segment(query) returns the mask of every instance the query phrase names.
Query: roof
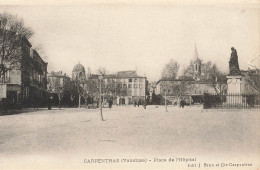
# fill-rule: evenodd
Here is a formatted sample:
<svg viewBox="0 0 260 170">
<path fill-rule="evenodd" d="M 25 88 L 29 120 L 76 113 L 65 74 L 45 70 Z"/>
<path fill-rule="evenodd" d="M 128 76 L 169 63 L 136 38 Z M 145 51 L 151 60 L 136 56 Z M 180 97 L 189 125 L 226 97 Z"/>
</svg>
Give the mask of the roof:
<svg viewBox="0 0 260 170">
<path fill-rule="evenodd" d="M 159 80 L 156 84 L 160 83 L 162 81 L 170 81 L 174 82 L 181 81 L 187 81 L 196 83 L 200 84 L 207 83 L 212 83 L 212 79 L 205 79 L 205 78 L 197 80 L 194 79 L 189 77 L 182 77 L 178 79 L 170 78 L 164 78 Z M 217 77 L 217 82 L 220 83 L 226 83 L 227 81 L 226 76 L 223 76 L 221 75 Z"/>
<path fill-rule="evenodd" d="M 67 76 L 65 72 L 63 75 L 62 71 L 54 72 L 53 70 L 50 74 L 49 72 L 47 76 L 50 77 L 61 77 L 65 78 L 63 77 L 69 78 L 71 78 Z"/>
<path fill-rule="evenodd" d="M 32 48 L 31 49 L 32 54 L 29 54 L 33 56 L 32 57 L 36 56 L 40 61 L 46 64 L 48 63 L 44 61 L 37 51 L 38 50 L 36 50 Z"/>
<path fill-rule="evenodd" d="M 137 76 L 131 75 L 127 76 L 119 75 L 107 75 L 103 77 L 108 78 L 147 78 L 143 76 L 141 76 L 135 75 Z"/>
<path fill-rule="evenodd" d="M 28 39 L 24 36 L 22 36 L 22 40 L 30 47 L 32 47 L 32 46 Z"/>
<path fill-rule="evenodd" d="M 128 71 L 121 71 L 117 72 L 117 75 L 120 76 L 125 76 L 123 77 L 132 76 L 137 76 L 137 75 L 136 71 L 130 71 L 132 70 Z"/>
<path fill-rule="evenodd" d="M 103 76 L 106 78 L 114 78 L 116 79 L 119 78 L 117 79 L 122 78 L 146 78 L 145 76 L 141 76 L 137 75 L 136 71 L 122 71 L 118 72 L 115 74 L 111 74 Z"/>
<path fill-rule="evenodd" d="M 85 69 L 83 65 L 79 63 L 80 64 L 75 65 L 72 72 L 85 72 Z"/>
<path fill-rule="evenodd" d="M 179 79 L 173 78 L 163 78 L 159 80 L 156 84 L 157 84 L 162 81 L 196 81 L 193 79 L 188 77 L 184 77 Z"/>
</svg>

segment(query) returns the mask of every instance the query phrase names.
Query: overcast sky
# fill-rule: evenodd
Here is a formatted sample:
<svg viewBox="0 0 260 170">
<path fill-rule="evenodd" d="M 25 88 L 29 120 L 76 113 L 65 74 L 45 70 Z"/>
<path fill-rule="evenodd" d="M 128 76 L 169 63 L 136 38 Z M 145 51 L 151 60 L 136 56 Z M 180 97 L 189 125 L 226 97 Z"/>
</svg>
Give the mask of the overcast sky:
<svg viewBox="0 0 260 170">
<path fill-rule="evenodd" d="M 195 42 L 197 45 L 198 53 L 200 58 L 205 61 L 212 61 L 223 71 L 227 72 L 228 68 L 228 63 L 231 52 L 230 48 L 234 46 L 237 50 L 239 59 L 240 68 L 244 69 L 248 69 L 248 63 L 254 58 L 260 55 L 260 15 L 259 6 L 249 7 L 235 5 L 231 6 L 215 5 L 146 5 L 92 5 L 82 6 L 0 6 L 0 12 L 5 11 L 24 19 L 26 25 L 32 28 L 35 34 L 31 40 L 33 46 L 41 46 L 47 58 L 48 66 L 48 71 L 57 71 L 61 70 L 70 75 L 74 65 L 80 62 L 87 69 L 89 66 L 94 73 L 100 67 L 106 67 L 110 73 L 123 70 L 135 70 L 136 68 L 139 75 L 146 75 L 149 81 L 155 81 L 159 79 L 163 66 L 172 58 L 178 61 L 182 66 L 188 65 L 194 54 Z"/>
</svg>

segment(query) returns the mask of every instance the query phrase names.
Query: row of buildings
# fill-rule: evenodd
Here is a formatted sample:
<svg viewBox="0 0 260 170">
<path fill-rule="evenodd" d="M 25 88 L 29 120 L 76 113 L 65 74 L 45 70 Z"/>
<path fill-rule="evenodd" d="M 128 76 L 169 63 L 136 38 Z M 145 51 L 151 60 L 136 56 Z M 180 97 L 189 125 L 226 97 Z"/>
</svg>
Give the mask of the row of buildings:
<svg viewBox="0 0 260 170">
<path fill-rule="evenodd" d="M 47 69 L 48 63 L 44 61 L 35 49 L 33 49 L 31 43 L 25 37 L 21 37 L 20 55 L 18 67 L 10 68 L 6 71 L 4 76 L 0 76 L 0 99 L 5 101 L 10 107 L 17 106 L 29 107 L 34 106 L 43 106 L 50 102 L 50 97 L 54 104 L 61 104 L 71 106 L 79 104 L 90 104 L 97 103 L 100 97 L 100 92 L 103 101 L 109 100 L 113 100 L 114 104 L 131 104 L 146 101 L 152 103 L 157 98 L 156 104 L 163 103 L 165 95 L 169 101 L 174 102 L 181 97 L 188 97 L 190 102 L 195 103 L 203 103 L 203 94 L 208 93 L 231 93 L 239 87 L 240 93 L 252 93 L 259 92 L 259 69 L 241 71 L 241 78 L 235 80 L 237 83 L 232 82 L 232 78 L 228 79 L 228 75 L 214 75 L 214 78 L 204 70 L 196 48 L 192 62 L 192 71 L 191 75 L 174 78 L 163 78 L 154 83 L 148 83 L 146 76 L 139 76 L 136 71 L 121 71 L 114 74 L 92 74 L 89 67 L 86 71 L 84 66 L 80 63 L 74 66 L 71 78 L 61 71 L 47 73 Z"/>
<path fill-rule="evenodd" d="M 39 105 L 44 105 L 46 101 L 47 97 L 47 67 L 48 63 L 44 61 L 35 49 L 33 49 L 31 44 L 25 37 L 21 37 L 21 41 L 20 46 L 17 50 L 19 50 L 18 54 L 20 54 L 18 61 L 17 67 L 11 67 L 7 68 L 5 74 L 0 76 L 0 99 L 9 105 L 14 106 L 30 106 L 34 103 L 39 101 Z"/>
<path fill-rule="evenodd" d="M 154 93 L 154 96 L 159 96 L 155 102 L 156 103 L 164 103 L 166 98 L 168 102 L 174 104 L 178 99 L 182 98 L 191 103 L 203 103 L 204 94 L 213 94 L 217 95 L 230 94 L 259 94 L 260 78 L 260 70 L 256 69 L 240 70 L 239 78 L 235 78 L 235 81 L 233 75 L 229 74 L 213 74 L 207 71 L 208 70 L 203 68 L 202 60 L 199 58 L 197 50 L 195 45 L 194 56 L 191 61 L 192 70 L 190 75 L 173 78 L 163 78 L 158 81 L 151 84 L 150 88 L 150 93 Z"/>
<path fill-rule="evenodd" d="M 26 37 L 17 35 L 12 36 L 18 39 L 17 48 L 15 48 L 15 52 L 16 66 L 6 63 L 4 70 L 4 74 L 0 73 L 0 97 L 1 103 L 10 108 L 19 107 L 29 107 L 36 106 L 38 107 L 46 105 L 50 102 L 56 104 L 61 102 L 63 104 L 72 106 L 78 103 L 90 103 L 97 102 L 99 95 L 99 84 L 101 84 L 103 100 L 109 97 L 113 99 L 115 104 L 130 104 L 137 100 L 144 100 L 146 93 L 147 81 L 146 77 L 137 75 L 136 71 L 122 71 L 115 74 L 103 75 L 102 81 L 100 81 L 97 74 L 91 74 L 90 68 L 86 74 L 85 67 L 81 64 L 77 64 L 72 71 L 72 78 L 61 71 L 48 73 L 47 70 L 48 63 L 44 61 L 37 51 L 32 46 Z M 1 63 L 3 63 L 6 56 L 4 48 L 8 48 L 1 45 Z"/>
<path fill-rule="evenodd" d="M 148 82 L 146 77 L 137 75 L 136 71 L 121 71 L 114 74 L 92 74 L 90 68 L 86 72 L 84 65 L 80 64 L 75 65 L 72 71 L 72 78 L 69 77 L 61 72 L 51 72 L 48 76 L 48 90 L 52 93 L 58 98 L 60 92 L 63 92 L 63 104 L 69 103 L 90 104 L 97 103 L 99 99 L 101 90 L 102 101 L 113 100 L 114 104 L 122 105 L 126 104 L 132 104 L 139 101 L 144 102 L 144 100 L 148 94 L 147 89 Z M 64 91 L 59 91 L 58 87 Z M 99 77 L 102 76 L 102 79 Z"/>
</svg>

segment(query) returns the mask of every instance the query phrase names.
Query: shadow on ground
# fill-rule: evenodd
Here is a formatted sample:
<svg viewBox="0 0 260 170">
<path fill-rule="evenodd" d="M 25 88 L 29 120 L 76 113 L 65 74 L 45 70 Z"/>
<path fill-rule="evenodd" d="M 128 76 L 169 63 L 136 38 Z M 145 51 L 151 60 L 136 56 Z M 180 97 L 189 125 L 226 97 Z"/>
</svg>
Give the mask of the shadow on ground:
<svg viewBox="0 0 260 170">
<path fill-rule="evenodd" d="M 27 113 L 34 112 L 45 111 L 48 109 L 46 108 L 41 108 L 37 109 L 29 108 L 24 108 L 26 109 L 12 110 L 12 109 L 2 112 L 4 111 L 0 111 L 0 116 L 16 115 L 17 114 Z M 65 109 L 53 108 L 50 110 L 63 110 Z"/>
</svg>

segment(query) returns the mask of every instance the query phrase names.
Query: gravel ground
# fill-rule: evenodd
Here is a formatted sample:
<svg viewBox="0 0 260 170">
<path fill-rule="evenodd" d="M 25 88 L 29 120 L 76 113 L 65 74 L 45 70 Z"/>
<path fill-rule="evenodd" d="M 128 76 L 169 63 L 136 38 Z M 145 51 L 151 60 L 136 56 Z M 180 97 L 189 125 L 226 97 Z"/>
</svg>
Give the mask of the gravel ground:
<svg viewBox="0 0 260 170">
<path fill-rule="evenodd" d="M 176 107 L 168 107 L 168 112 L 165 112 L 165 107 L 148 106 L 146 110 L 141 107 L 125 106 L 116 106 L 111 109 L 104 108 L 103 113 L 105 121 L 101 121 L 99 110 L 80 108 L 72 108 L 57 110 L 44 110 L 19 114 L 0 116 L 0 168 L 17 168 L 19 167 L 23 169 L 37 168 L 59 168 L 63 167 L 70 168 L 85 168 L 90 166 L 82 163 L 84 159 L 97 158 L 145 158 L 149 159 L 153 162 L 155 158 L 168 158 L 173 157 L 196 158 L 201 161 L 218 161 L 231 160 L 243 163 L 254 161 L 254 167 L 259 167 L 259 161 L 255 162 L 255 159 L 260 157 L 260 119 L 259 110 L 239 110 L 235 111 L 221 110 L 204 110 L 200 107 L 186 107 L 183 109 Z M 185 164 L 171 164 L 176 168 L 186 167 L 189 165 Z M 151 165 L 155 169 L 159 168 L 161 163 Z M 111 169 L 115 169 L 117 165 L 109 165 Z M 102 168 L 98 166 L 93 168 Z M 144 169 L 147 165 L 141 168 Z"/>
</svg>

